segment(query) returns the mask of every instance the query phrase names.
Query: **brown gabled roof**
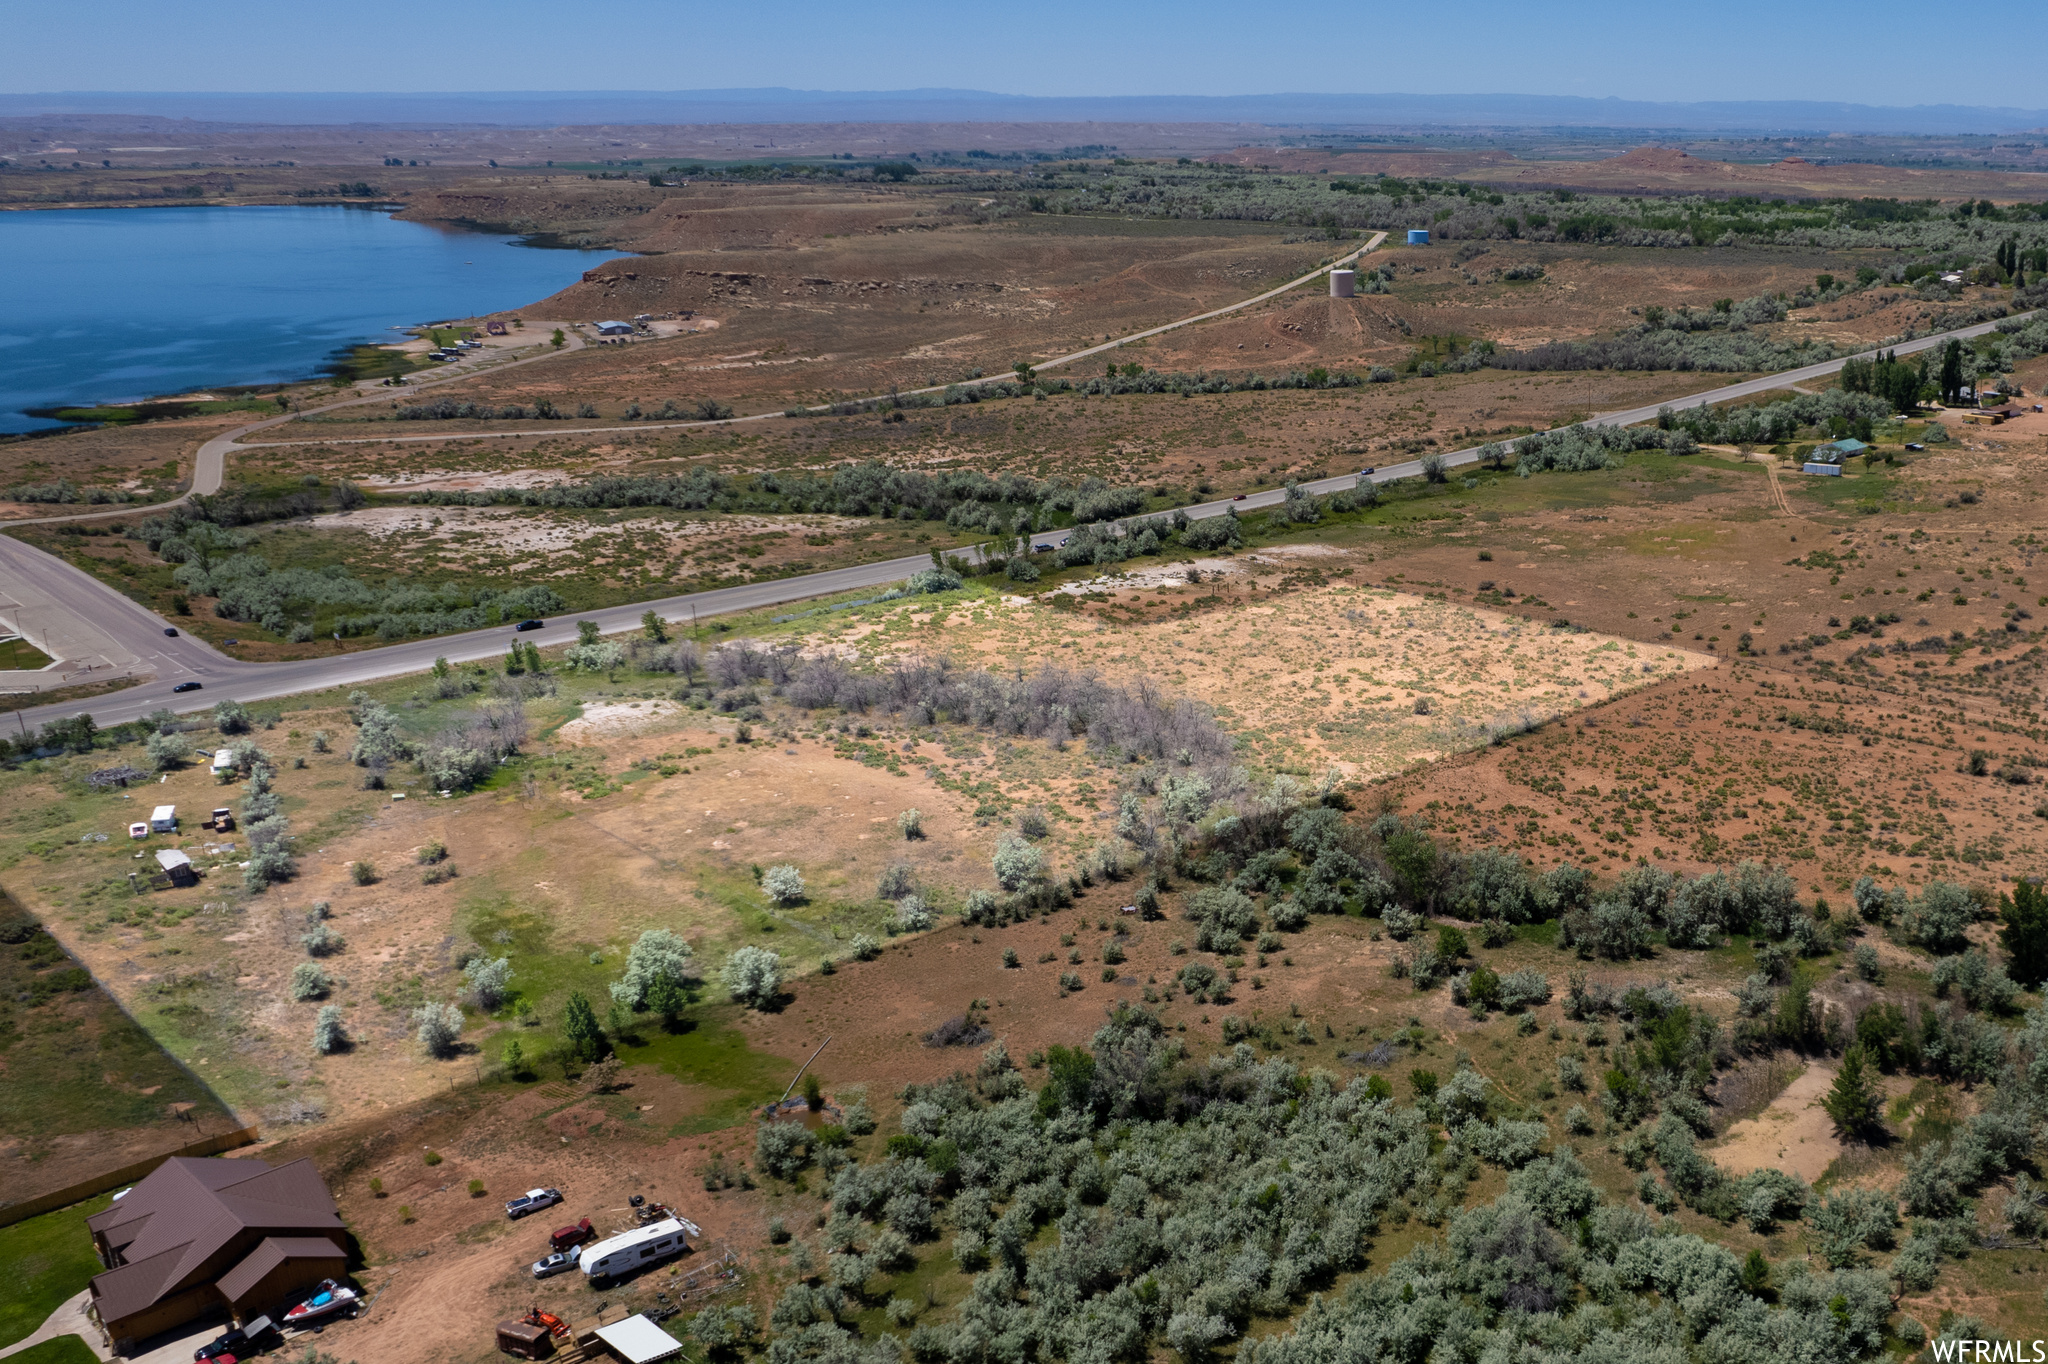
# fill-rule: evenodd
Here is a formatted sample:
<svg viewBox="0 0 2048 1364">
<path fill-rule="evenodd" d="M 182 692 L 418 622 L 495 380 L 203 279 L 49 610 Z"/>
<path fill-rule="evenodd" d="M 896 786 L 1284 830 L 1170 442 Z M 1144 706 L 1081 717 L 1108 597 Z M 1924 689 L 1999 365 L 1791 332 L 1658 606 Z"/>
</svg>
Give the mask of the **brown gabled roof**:
<svg viewBox="0 0 2048 1364">
<path fill-rule="evenodd" d="M 332 1232 L 337 1245 L 343 1230 L 334 1202 L 308 1159 L 273 1168 L 254 1159 L 229 1160 L 179 1157 L 168 1160 L 109 1209 L 88 1219 L 88 1225 L 118 1256 L 122 1264 L 94 1278 L 91 1288 L 103 1322 L 121 1319 L 195 1283 L 207 1262 L 245 1232 L 318 1234 Z"/>
<path fill-rule="evenodd" d="M 333 1260 L 342 1257 L 343 1251 L 333 1240 L 315 1237 L 269 1237 L 217 1282 L 217 1288 L 230 1303 L 236 1302 L 267 1274 L 280 1265 L 294 1259 Z"/>
</svg>

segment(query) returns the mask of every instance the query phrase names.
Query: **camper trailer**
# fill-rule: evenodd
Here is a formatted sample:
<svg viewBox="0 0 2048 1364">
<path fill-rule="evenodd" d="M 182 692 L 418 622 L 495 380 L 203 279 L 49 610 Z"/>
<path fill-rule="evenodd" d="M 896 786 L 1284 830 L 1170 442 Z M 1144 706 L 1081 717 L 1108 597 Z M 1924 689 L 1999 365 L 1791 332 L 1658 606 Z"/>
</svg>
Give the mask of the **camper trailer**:
<svg viewBox="0 0 2048 1364">
<path fill-rule="evenodd" d="M 152 831 L 158 833 L 176 833 L 178 829 L 175 805 L 161 805 L 154 808 L 149 823 Z"/>
<path fill-rule="evenodd" d="M 641 1267 L 655 1264 L 689 1250 L 687 1237 L 702 1235 L 695 1223 L 676 1217 L 671 1217 L 603 1240 L 586 1247 L 579 1265 L 591 1281 L 620 1277 Z"/>
</svg>

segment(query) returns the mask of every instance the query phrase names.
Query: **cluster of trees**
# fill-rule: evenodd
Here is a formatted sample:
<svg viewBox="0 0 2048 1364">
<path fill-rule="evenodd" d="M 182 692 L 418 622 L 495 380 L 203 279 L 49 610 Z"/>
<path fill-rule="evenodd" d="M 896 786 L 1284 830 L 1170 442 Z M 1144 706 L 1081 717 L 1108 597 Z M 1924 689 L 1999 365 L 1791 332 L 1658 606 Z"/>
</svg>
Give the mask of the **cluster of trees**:
<svg viewBox="0 0 2048 1364">
<path fill-rule="evenodd" d="M 1514 194 L 1455 181 L 1339 178 L 1326 181 L 1315 176 L 1239 174 L 1202 166 L 1174 167 L 1149 165 L 1078 174 L 1067 168 L 1023 177 L 1023 206 L 1033 212 L 1113 214 L 1144 218 L 1227 219 L 1292 224 L 1333 239 L 1360 231 L 1428 226 L 1438 239 L 1600 240 L 1632 245 L 1679 246 L 1694 242 L 1682 218 L 1651 223 L 1636 206 L 1617 200 L 1584 203 L 1561 213 L 1556 206 L 1579 200 L 1568 192 Z M 1825 224 L 1825 214 L 1809 220 Z"/>
<path fill-rule="evenodd" d="M 12 485 L 0 493 L 0 497 L 12 502 L 54 504 L 118 504 L 130 501 L 130 495 L 123 490 L 98 487 L 79 488 L 67 479 L 60 478 L 49 483 Z"/>
<path fill-rule="evenodd" d="M 1730 1178 L 1697 1145 L 1711 1130 L 1705 1090 L 1739 1043 L 1829 1045 L 1797 959 L 1841 943 L 1845 924 L 1801 899 L 1785 872 L 1753 863 L 1689 878 L 1640 865 L 1606 888 L 1571 865 L 1537 877 L 1507 852 L 1451 853 L 1419 826 L 1387 814 L 1363 827 L 1343 816 L 1341 794 L 1288 782 L 1218 802 L 1206 776 L 1145 764 L 1119 803 L 1118 833 L 1150 858 L 1153 878 L 1135 898 L 1156 915 L 1159 884 L 1176 875 L 1203 882 L 1186 901 L 1200 949 L 1230 955 L 1269 925 L 1283 933 L 1316 912 L 1371 912 L 1408 937 L 1435 911 L 1481 920 L 1481 940 L 1498 944 L 1517 924 L 1556 917 L 1565 950 L 1623 960 L 1647 951 L 1656 932 L 1674 947 L 1707 948 L 1728 932 L 1753 936 L 1760 970 L 1743 989 L 1732 1034 L 1662 981 L 1616 988 L 1573 974 L 1564 1009 L 1595 1045 L 1612 1019 L 1623 1035 L 1603 1076 L 1567 1053 L 1557 1078 L 1568 1091 L 1592 1091 L 1624 1158 L 1641 1172 L 1634 1203 L 1607 1205 L 1568 1145 L 1474 1070 L 1413 1074 L 1408 1106 L 1380 1074 L 1344 1085 L 1259 1054 L 1240 1024 L 1233 1047 L 1198 1063 L 1148 1010 L 1119 1005 L 1086 1048 L 1051 1047 L 1035 1094 L 998 1042 L 973 1075 L 904 1090 L 903 1130 L 874 1161 L 856 1163 L 835 1138 L 764 1126 L 761 1168 L 782 1179 L 818 1164 L 831 1182 L 830 1271 L 806 1246 L 768 1322 L 773 1358 L 958 1360 L 1139 1357 L 1162 1343 L 1193 1360 L 1238 1339 L 1240 1356 L 1275 1362 L 1425 1351 L 1449 1334 L 1479 1356 L 1871 1359 L 1885 1350 L 1894 1293 L 1928 1288 L 1942 1260 L 1970 1244 L 1968 1196 L 2027 1160 L 2048 1107 L 2048 1010 L 2034 1009 L 2016 1036 L 1948 1004 L 1913 1022 L 1878 1004 L 1859 1018 L 1829 1108 L 1848 1131 L 1877 1120 L 1875 1070 L 1898 1067 L 1923 1038 L 1932 1073 L 1996 1083 L 1978 1115 L 1915 1157 L 1901 1197 L 1921 1223 L 1903 1235 L 1895 1199 L 1858 1190 L 1817 1195 L 1777 1170 Z M 1939 881 L 1913 895 L 1860 883 L 1858 916 L 1941 952 L 1944 987 L 1997 1005 L 1996 969 L 1953 950 L 1984 899 Z M 889 1320 L 908 1333 L 863 1347 L 842 1325 L 869 1308 L 871 1281 L 906 1267 L 916 1245 L 950 1234 L 953 1260 L 976 1277 L 967 1298 L 941 1322 L 912 1302 L 890 1303 Z M 1358 1263 L 1377 1230 L 1413 1218 L 1442 1225 L 1483 1163 L 1507 1168 L 1507 1192 L 1450 1220 L 1447 1233 L 1332 1298 L 1314 1296 Z M 1818 1263 L 1747 1261 L 1652 1216 L 1681 1204 L 1762 1233 L 1804 1218 Z M 1543 973 L 1458 969 L 1464 934 L 1446 930 L 1428 951 L 1472 1007 L 1527 1008 L 1551 995 Z M 2026 882 L 2001 907 L 2014 971 L 2048 972 L 2048 898 Z M 1046 869 L 1026 839 L 1003 837 L 997 876 L 1019 895 Z M 1229 982 L 1197 959 L 1168 988 L 1227 1003 Z M 2010 1227 L 2040 1226 L 2040 1199 L 2029 1184 L 2004 1209 Z M 1290 1332 L 1252 1337 L 1254 1319 L 1296 1313 Z M 1594 1119 L 1579 1104 L 1564 1119 L 1568 1132 L 1591 1133 Z M 977 896 L 976 921 L 1001 922 L 1001 903 Z M 758 1328 L 717 1319 L 713 1334 Z"/>
<path fill-rule="evenodd" d="M 1642 322 L 1612 337 L 1547 342 L 1524 350 L 1472 350 L 1448 367 L 1474 369 L 1482 366 L 1517 371 L 1650 370 L 1728 372 L 1776 371 L 1832 359 L 1841 352 L 1828 344 L 1804 338 L 1783 342 L 1752 332 L 1732 321 L 1723 330 L 1681 330 Z"/>
<path fill-rule="evenodd" d="M 1787 301 L 1767 295 L 1739 301 L 1722 300 L 1707 311 L 1644 309 L 1642 322 L 1612 337 L 1550 342 L 1520 351 L 1474 346 L 1442 367 L 1460 371 L 1488 367 L 1528 371 L 1600 369 L 1635 370 L 1772 371 L 1833 359 L 1841 350 L 1806 338 L 1782 342 L 1748 332 L 1751 326 L 1783 318 Z M 1878 420 L 1890 412 L 1911 413 L 1919 403 L 1939 395 L 1945 403 L 1956 403 L 1965 383 L 1975 383 L 1980 375 L 2009 373 L 2016 363 L 2048 350 L 2048 319 L 2007 319 L 2000 324 L 1999 335 L 1966 346 L 1954 339 L 1946 344 L 1938 377 L 1930 370 L 1927 358 L 1901 363 L 1894 353 L 1867 360 L 1852 358 L 1844 364 L 1842 391 L 1878 398 L 1869 415 Z M 2015 297 L 2015 306 L 2038 306 L 2048 298 Z M 1936 329 L 1965 324 L 1963 319 L 1937 318 Z M 1803 293 L 1789 301 L 1795 307 L 1821 300 Z M 2002 305 L 1990 315 L 2004 318 Z"/>
<path fill-rule="evenodd" d="M 1195 519 L 1178 509 L 1168 514 L 1128 520 L 1117 526 L 1082 523 L 1051 555 L 1062 568 L 1085 565 L 1111 566 L 1132 558 L 1159 554 L 1174 546 L 1199 552 L 1239 548 L 1245 543 L 1243 527 L 1233 508 L 1220 515 Z M 1020 581 L 1035 581 L 1040 574 L 1030 560 L 1029 540 L 1036 528 L 1028 516 L 1021 514 L 1008 520 L 1012 530 L 1004 531 L 1005 518 L 999 510 L 989 513 L 985 523 L 963 517 L 963 525 L 985 524 L 996 537 L 977 546 L 979 564 L 949 560 L 959 571 L 1003 574 Z M 1355 488 L 1318 496 L 1289 480 L 1282 503 L 1267 515 L 1279 525 L 1316 524 L 1326 514 L 1368 510 L 1379 504 L 1380 490 L 1370 480 L 1361 480 Z M 1666 445 L 1666 438 L 1653 433 L 1648 441 L 1632 435 L 1641 444 Z"/>
<path fill-rule="evenodd" d="M 693 999 L 697 980 L 689 965 L 694 952 L 686 940 L 671 930 L 658 928 L 644 931 L 631 948 L 621 978 L 610 986 L 609 994 L 616 1005 L 635 1012 L 652 1012 L 668 1024 L 672 1024 Z"/>
<path fill-rule="evenodd" d="M 234 485 L 215 495 L 194 495 L 162 514 L 144 519 L 125 533 L 142 542 L 169 562 L 185 562 L 177 543 L 200 527 L 224 528 L 309 516 L 327 510 L 350 510 L 365 504 L 368 496 L 355 484 L 344 479 L 327 484 L 310 474 L 288 492 Z M 167 543 L 172 549 L 167 556 L 163 551 Z"/>
<path fill-rule="evenodd" d="M 396 420 L 409 421 L 476 419 L 518 420 L 530 418 L 544 420 L 564 419 L 571 415 L 546 398 L 538 399 L 531 408 L 520 404 L 494 405 L 444 397 L 426 402 L 399 407 L 394 414 Z M 575 415 L 586 418 L 596 418 L 595 407 L 586 403 L 581 406 Z"/>
<path fill-rule="evenodd" d="M 1585 868 L 1565 863 L 1538 877 L 1513 853 L 1486 848 L 1462 855 L 1437 843 L 1427 827 L 1387 813 L 1364 827 L 1341 816 L 1342 793 L 1280 778 L 1262 792 L 1247 789 L 1239 772 L 1214 766 L 1195 771 L 1141 755 L 1118 806 L 1117 838 L 1135 850 L 1140 881 L 1132 899 L 1148 917 L 1160 914 L 1160 891 L 1179 877 L 1199 883 L 1184 903 L 1196 950 L 1230 957 L 1256 938 L 1267 952 L 1316 914 L 1349 913 L 1377 917 L 1396 941 L 1414 941 L 1393 968 L 1424 992 L 1450 981 L 1454 1003 L 1514 1012 L 1549 997 L 1551 983 L 1538 972 L 1500 974 L 1474 962 L 1462 931 L 1425 932 L 1430 916 L 1448 912 L 1479 923 L 1483 946 L 1504 944 L 1519 925 L 1555 920 L 1558 947 L 1586 960 L 1632 961 L 1666 948 L 1705 951 L 1732 934 L 1751 938 L 1758 967 L 1737 992 L 1737 1020 L 1725 1039 L 1700 1015 L 1702 1046 L 1729 1052 L 1789 1047 L 1816 1052 L 1860 1048 L 1872 1064 L 1979 1082 L 1995 1075 L 2004 1043 L 1993 1016 L 2013 1009 L 2020 989 L 2048 979 L 2048 896 L 2028 881 L 2003 898 L 1936 879 L 1914 896 L 1859 881 L 1854 904 L 1863 923 L 1937 955 L 1933 979 L 1942 1002 L 1925 1011 L 1878 1004 L 1851 1018 L 1820 1007 L 1801 961 L 1845 949 L 1859 930 L 1820 901 L 1807 906 L 1786 871 L 1750 861 L 1688 878 L 1643 863 L 1603 886 Z M 1009 834 L 999 841 L 993 869 L 1003 897 L 980 895 L 966 910 L 969 921 L 996 924 L 1060 902 L 1096 874 L 1116 880 L 1133 873 L 1130 857 L 1117 846 L 1097 847 L 1059 883 L 1029 840 Z M 1576 1018 L 1630 1010 L 1615 992 L 1574 977 L 1565 1009 Z M 1967 927 L 1994 916 L 2003 922 L 2004 963 L 1969 945 Z M 1220 1000 L 1228 995 L 1211 967 L 1198 982 L 1180 976 L 1169 987 Z M 1860 943 L 1855 967 L 1869 979 L 1880 975 L 1876 951 Z"/>
<path fill-rule="evenodd" d="M 1683 427 L 1620 427 L 1579 425 L 1536 433 L 1507 442 L 1490 442 L 1479 449 L 1480 463 L 1486 468 L 1501 469 L 1512 459 L 1515 472 L 1522 478 L 1549 471 L 1578 472 L 1621 467 L 1628 452 L 1657 448 L 1680 456 L 1697 452 L 1697 440 Z M 1440 473 L 1431 481 L 1444 481 Z M 1425 465 L 1425 477 L 1433 472 Z"/>
<path fill-rule="evenodd" d="M 1146 678 L 1124 683 L 1107 681 L 1092 672 L 1048 666 L 1035 673 L 1008 675 L 956 666 L 948 659 L 899 659 L 878 672 L 864 672 L 837 658 L 796 659 L 790 654 L 747 647 L 717 652 L 715 666 L 766 679 L 779 672 L 787 679 L 778 686 L 784 699 L 804 710 L 834 707 L 855 715 L 881 710 L 921 726 L 944 722 L 965 724 L 1000 734 L 1046 738 L 1059 745 L 1084 737 L 1091 749 L 1120 764 L 1172 764 L 1187 770 L 1225 767 L 1235 746 L 1208 708 L 1185 697 L 1168 697 Z"/>
<path fill-rule="evenodd" d="M 1902 415 L 1913 414 L 1923 400 L 1936 395 L 1931 387 L 1927 358 L 1924 351 L 1917 363 L 1900 362 L 1894 352 L 1880 352 L 1871 360 L 1853 357 L 1845 362 L 1840 373 L 1840 387 L 1846 392 L 1871 394 L 1891 405 L 1892 410 Z M 1960 388 L 1960 343 L 1952 340 L 1948 345 L 1954 356 L 1944 355 L 1942 375 L 1944 385 L 1948 382 L 1952 366 Z"/>
<path fill-rule="evenodd" d="M 678 475 L 609 476 L 533 489 L 504 488 L 476 491 L 425 491 L 412 494 L 407 501 L 428 505 L 504 505 L 576 508 L 655 506 L 735 512 L 828 513 L 913 520 L 944 520 L 999 513 L 1007 520 L 1024 511 L 1037 527 L 1115 518 L 1141 509 L 1147 496 L 1138 488 L 1113 486 L 1099 479 L 1037 481 L 1014 473 L 995 477 L 970 470 L 931 474 L 871 462 L 840 466 L 823 475 L 797 471 L 728 476 L 700 466 Z"/>
<path fill-rule="evenodd" d="M 1260 1364 L 1351 1358 L 1420 1358 L 1448 1339 L 1474 1358 L 1686 1360 L 1795 1357 L 1835 1364 L 1877 1358 L 1887 1347 L 1894 1281 L 1918 1288 L 1949 1232 L 1913 1237 L 1882 1271 L 1867 1250 L 1889 1245 L 1898 1214 L 1882 1197 L 1841 1192 L 1822 1199 L 1776 1170 L 1729 1181 L 1692 1144 L 1702 1035 L 1698 1018 L 1662 986 L 1634 991 L 1625 1007 L 1645 1034 L 1645 1075 L 1623 1151 L 1642 1167 L 1655 1158 L 1666 1178 L 1646 1175 L 1636 1203 L 1607 1203 L 1573 1150 L 1472 1069 L 1416 1088 L 1416 1101 L 1402 1105 L 1381 1075 L 1342 1085 L 1242 1043 L 1198 1062 L 1150 1012 L 1119 1005 L 1085 1048 L 1051 1047 L 1034 1093 L 998 1041 L 972 1074 L 903 1090 L 903 1130 L 872 1161 L 855 1161 L 837 1136 L 769 1123 L 757 1135 L 761 1169 L 786 1180 L 816 1164 L 830 1181 L 831 1212 L 820 1233 L 829 1262 L 800 1241 L 790 1256 L 798 1275 L 767 1320 L 771 1359 L 958 1361 L 1142 1358 L 1163 1344 L 1194 1361 L 1229 1343 Z M 974 1277 L 966 1298 L 940 1322 L 914 1301 L 889 1302 L 888 1320 L 905 1333 L 862 1343 L 845 1325 L 880 1302 L 872 1282 L 908 1267 L 917 1247 L 950 1235 L 952 1260 Z M 1651 1215 L 1682 1194 L 1761 1231 L 1806 1216 L 1824 1250 L 1820 1266 L 1747 1259 Z M 1374 1236 L 1416 1218 L 1447 1231 L 1329 1297 L 1337 1278 L 1361 1267 Z M 1502 1195 L 1453 1218 L 1467 1183 L 1487 1163 L 1509 1170 Z M 754 1337 L 761 1324 L 718 1312 L 698 1338 L 720 1349 Z M 1288 1331 L 1253 1334 L 1257 1319 L 1295 1316 Z M 1666 1111 L 1650 1131 L 1637 1130 L 1658 1105 Z"/>
<path fill-rule="evenodd" d="M 552 589 L 540 585 L 503 589 L 448 583 L 432 586 L 398 582 L 375 585 L 359 579 L 340 563 L 317 568 L 275 568 L 246 534 L 221 524 L 200 519 L 169 528 L 146 523 L 138 532 L 165 563 L 176 564 L 172 581 L 191 595 L 216 597 L 215 614 L 223 619 L 253 623 L 295 642 L 310 641 L 318 630 L 352 636 L 370 635 L 390 639 L 477 629 L 563 610 L 565 604 Z"/>
<path fill-rule="evenodd" d="M 390 768 L 408 760 L 429 778 L 436 790 L 469 790 L 488 777 L 499 764 L 519 751 L 529 732 L 523 705 L 517 699 L 495 702 L 458 716 L 428 740 L 418 742 L 406 734 L 396 713 L 364 692 L 357 691 L 350 694 L 351 719 L 359 728 L 349 754 L 350 761 L 365 769 L 364 784 L 367 789 L 380 789 Z"/>
<path fill-rule="evenodd" d="M 1718 408 L 1702 405 L 1675 412 L 1668 409 L 1659 412 L 1659 428 L 1688 432 L 1700 442 L 1772 444 L 1791 439 L 1802 430 L 1843 428 L 1845 434 L 1856 430 L 1867 433 L 1891 415 L 1891 403 L 1870 393 L 1831 388 L 1812 394 L 1799 394 L 1779 401 Z"/>
<path fill-rule="evenodd" d="M 1990 207 L 1988 216 L 1969 204 L 1951 215 L 1926 202 L 1890 199 L 1767 201 L 1752 196 L 1660 198 L 1650 201 L 1561 190 L 1508 194 L 1489 186 L 1434 179 L 1364 178 L 1245 173 L 1218 167 L 1133 164 L 1108 167 L 1060 166 L 1021 174 L 1017 208 L 1046 213 L 1105 213 L 1148 218 L 1222 218 L 1295 224 L 1332 237 L 1363 230 L 1429 226 L 1437 239 L 1561 241 L 1673 247 L 1780 243 L 1827 248 L 1882 248 L 1931 256 L 1928 268 L 1984 264 L 2005 279 L 2022 278 L 2037 253 L 2048 259 L 2030 206 Z M 2030 224 L 1988 250 L 1980 226 L 1985 217 Z M 1903 280 L 1904 266 L 1885 271 L 1866 266 L 1855 283 L 1862 288 L 1882 277 Z"/>
<path fill-rule="evenodd" d="M 290 823 L 281 811 L 281 802 L 273 787 L 275 772 L 271 757 L 251 742 L 244 741 L 231 747 L 236 769 L 246 774 L 240 821 L 250 847 L 249 860 L 243 872 L 244 888 L 259 893 L 274 883 L 291 878 L 297 870 L 291 851 Z M 247 729 L 246 720 L 239 728 Z M 225 724 L 222 732 L 230 732 Z"/>
<path fill-rule="evenodd" d="M 495 405 L 445 397 L 398 408 L 394 414 L 397 420 L 416 421 L 474 419 L 523 420 L 559 420 L 569 418 L 572 414 L 549 399 L 539 397 L 530 408 L 521 404 Z M 733 408 L 719 400 L 708 398 L 679 407 L 674 400 L 667 400 L 655 411 L 645 411 L 637 400 L 628 403 L 621 413 L 622 420 L 686 421 L 712 421 L 732 418 Z M 600 414 L 594 403 L 579 403 L 573 414 L 576 419 L 598 419 Z"/>
<path fill-rule="evenodd" d="M 1256 372 L 1235 376 L 1205 371 L 1192 373 L 1152 371 L 1135 362 L 1119 365 L 1111 361 L 1102 376 L 1083 381 L 1040 377 L 1020 362 L 1016 378 L 950 385 L 938 393 L 892 394 L 885 397 L 844 401 L 829 405 L 829 413 L 837 416 L 931 408 L 1046 394 L 1081 393 L 1095 396 L 1137 394 L 1213 394 L 1284 389 L 1326 389 L 1355 387 L 1366 381 L 1354 373 L 1317 367 L 1269 378 Z M 794 407 L 784 410 L 789 418 L 817 415 L 812 408 Z"/>
</svg>

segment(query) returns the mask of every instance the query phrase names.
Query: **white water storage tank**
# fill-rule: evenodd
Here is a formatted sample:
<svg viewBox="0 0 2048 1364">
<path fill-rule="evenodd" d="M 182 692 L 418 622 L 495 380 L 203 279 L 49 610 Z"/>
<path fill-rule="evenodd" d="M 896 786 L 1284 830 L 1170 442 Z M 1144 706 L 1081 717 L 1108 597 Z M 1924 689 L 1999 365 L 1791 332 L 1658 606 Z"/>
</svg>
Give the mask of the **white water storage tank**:
<svg viewBox="0 0 2048 1364">
<path fill-rule="evenodd" d="M 1350 298 L 1355 296 L 1356 275 L 1353 269 L 1334 269 L 1330 275 L 1330 296 L 1334 298 Z"/>
</svg>

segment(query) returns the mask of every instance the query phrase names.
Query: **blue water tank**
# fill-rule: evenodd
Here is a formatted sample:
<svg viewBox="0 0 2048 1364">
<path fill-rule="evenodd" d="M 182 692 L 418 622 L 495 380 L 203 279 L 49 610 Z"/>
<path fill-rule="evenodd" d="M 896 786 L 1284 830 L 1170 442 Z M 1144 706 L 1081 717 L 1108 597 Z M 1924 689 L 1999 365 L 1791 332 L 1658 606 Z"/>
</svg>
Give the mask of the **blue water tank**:
<svg viewBox="0 0 2048 1364">
<path fill-rule="evenodd" d="M 1412 229 L 1407 231 L 1407 245 L 1425 245 L 1430 243 L 1430 232 L 1426 229 Z"/>
</svg>

